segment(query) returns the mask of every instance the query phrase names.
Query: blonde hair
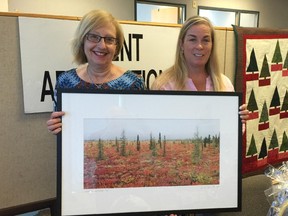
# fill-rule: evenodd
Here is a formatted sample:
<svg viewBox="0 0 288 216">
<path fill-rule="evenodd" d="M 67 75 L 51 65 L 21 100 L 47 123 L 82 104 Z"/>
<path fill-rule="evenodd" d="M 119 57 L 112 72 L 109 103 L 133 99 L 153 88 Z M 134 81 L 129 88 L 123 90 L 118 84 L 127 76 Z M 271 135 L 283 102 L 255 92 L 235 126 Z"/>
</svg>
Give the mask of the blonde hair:
<svg viewBox="0 0 288 216">
<path fill-rule="evenodd" d="M 87 62 L 87 60 L 86 56 L 84 52 L 84 42 L 86 34 L 90 31 L 95 28 L 100 28 L 110 23 L 114 25 L 116 29 L 116 39 L 117 37 L 116 51 L 113 60 L 115 60 L 119 54 L 119 53 L 122 48 L 124 41 L 124 36 L 123 31 L 120 25 L 114 17 L 109 13 L 105 11 L 101 10 L 93 10 L 83 16 L 76 30 L 75 35 L 72 41 L 72 50 L 74 57 L 74 61 L 78 64 L 83 64 Z"/>
<path fill-rule="evenodd" d="M 212 47 L 211 54 L 205 66 L 207 72 L 210 76 L 212 80 L 214 87 L 214 91 L 224 91 L 225 87 L 222 78 L 222 74 L 219 69 L 218 63 L 215 46 L 215 35 L 214 28 L 211 22 L 207 18 L 199 16 L 193 16 L 186 20 L 181 29 L 178 38 L 174 65 L 169 68 L 163 72 L 160 76 L 158 76 L 152 85 L 151 89 L 157 90 L 162 89 L 165 84 L 172 81 L 175 85 L 175 90 L 186 90 L 186 81 L 188 77 L 188 71 L 186 62 L 183 54 L 182 53 L 181 46 L 188 30 L 192 26 L 202 24 L 206 25 L 211 29 Z"/>
</svg>

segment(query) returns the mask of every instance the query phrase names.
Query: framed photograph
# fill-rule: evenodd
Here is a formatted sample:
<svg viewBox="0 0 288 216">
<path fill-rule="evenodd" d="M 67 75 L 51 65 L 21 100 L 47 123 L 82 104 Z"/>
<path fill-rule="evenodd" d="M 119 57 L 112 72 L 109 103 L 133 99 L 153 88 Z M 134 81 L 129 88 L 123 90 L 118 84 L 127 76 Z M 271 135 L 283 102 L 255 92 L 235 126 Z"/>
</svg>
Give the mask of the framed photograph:
<svg viewBox="0 0 288 216">
<path fill-rule="evenodd" d="M 239 116 L 239 107 L 241 103 L 241 93 L 220 92 L 144 91 L 97 91 L 59 90 L 57 94 L 58 110 L 64 110 L 65 114 L 62 119 L 62 132 L 57 138 L 58 142 L 57 201 L 58 215 L 157 215 L 204 212 L 237 211 L 241 210 L 241 147 L 242 125 Z"/>
</svg>

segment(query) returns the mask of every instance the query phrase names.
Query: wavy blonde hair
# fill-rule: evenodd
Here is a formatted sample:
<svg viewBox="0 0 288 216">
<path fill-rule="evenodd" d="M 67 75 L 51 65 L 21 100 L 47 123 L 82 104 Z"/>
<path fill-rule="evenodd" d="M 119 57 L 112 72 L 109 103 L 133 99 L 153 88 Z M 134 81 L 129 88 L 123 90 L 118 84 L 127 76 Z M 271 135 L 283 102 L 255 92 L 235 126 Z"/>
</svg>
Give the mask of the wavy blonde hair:
<svg viewBox="0 0 288 216">
<path fill-rule="evenodd" d="M 116 30 L 117 45 L 115 54 L 113 60 L 115 60 L 119 54 L 119 53 L 122 48 L 124 41 L 124 36 L 123 31 L 120 25 L 114 17 L 109 13 L 105 11 L 101 10 L 92 10 L 82 17 L 82 18 L 76 30 L 75 35 L 72 41 L 72 52 L 74 57 L 74 61 L 78 64 L 82 64 L 87 63 L 87 59 L 85 54 L 84 51 L 84 42 L 86 34 L 90 32 L 92 29 L 96 28 L 100 28 L 106 25 L 111 23 L 115 26 Z"/>
<path fill-rule="evenodd" d="M 225 91 L 225 87 L 222 78 L 222 74 L 219 69 L 218 62 L 215 49 L 216 44 L 215 43 L 215 35 L 214 28 L 211 22 L 207 18 L 199 16 L 193 16 L 186 20 L 181 29 L 179 34 L 177 43 L 175 61 L 173 66 L 164 71 L 161 75 L 157 77 L 153 84 L 152 83 L 151 89 L 157 90 L 162 89 L 164 85 L 171 81 L 175 84 L 175 90 L 186 90 L 186 81 L 188 77 L 188 71 L 186 61 L 184 56 L 181 50 L 181 45 L 183 42 L 187 32 L 190 27 L 196 25 L 203 24 L 208 26 L 211 30 L 212 46 L 211 54 L 205 66 L 207 72 L 210 76 L 212 80 L 214 87 L 214 91 Z"/>
</svg>

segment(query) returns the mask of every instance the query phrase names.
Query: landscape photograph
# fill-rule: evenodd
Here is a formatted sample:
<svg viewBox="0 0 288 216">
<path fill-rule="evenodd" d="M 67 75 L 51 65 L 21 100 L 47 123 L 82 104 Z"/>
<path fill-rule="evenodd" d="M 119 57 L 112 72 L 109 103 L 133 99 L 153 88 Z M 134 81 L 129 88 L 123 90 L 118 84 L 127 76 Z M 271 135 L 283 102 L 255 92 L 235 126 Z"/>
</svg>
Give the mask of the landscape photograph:
<svg viewBox="0 0 288 216">
<path fill-rule="evenodd" d="M 144 187 L 179 186 L 208 185 L 219 184 L 220 142 L 220 121 L 217 119 L 132 119 L 128 118 L 102 119 L 84 119 L 84 138 L 83 143 L 84 151 L 84 168 L 83 184 L 84 189 L 117 188 Z"/>
</svg>

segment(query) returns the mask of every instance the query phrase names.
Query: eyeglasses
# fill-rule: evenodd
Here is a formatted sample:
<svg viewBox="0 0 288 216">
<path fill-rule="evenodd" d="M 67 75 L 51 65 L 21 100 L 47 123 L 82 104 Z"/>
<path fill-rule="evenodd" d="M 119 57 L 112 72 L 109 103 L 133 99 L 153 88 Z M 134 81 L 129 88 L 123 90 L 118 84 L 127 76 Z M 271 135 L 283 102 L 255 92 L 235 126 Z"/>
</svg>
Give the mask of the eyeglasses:
<svg viewBox="0 0 288 216">
<path fill-rule="evenodd" d="M 102 37 L 102 36 L 90 33 L 87 33 L 86 36 L 87 40 L 91 42 L 98 43 L 100 42 L 102 38 L 103 38 L 106 45 L 113 45 L 117 44 L 118 40 L 117 42 L 117 38 L 111 37 Z"/>
</svg>

